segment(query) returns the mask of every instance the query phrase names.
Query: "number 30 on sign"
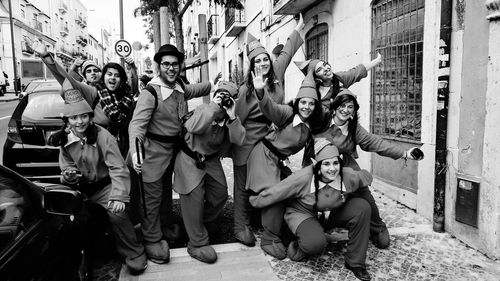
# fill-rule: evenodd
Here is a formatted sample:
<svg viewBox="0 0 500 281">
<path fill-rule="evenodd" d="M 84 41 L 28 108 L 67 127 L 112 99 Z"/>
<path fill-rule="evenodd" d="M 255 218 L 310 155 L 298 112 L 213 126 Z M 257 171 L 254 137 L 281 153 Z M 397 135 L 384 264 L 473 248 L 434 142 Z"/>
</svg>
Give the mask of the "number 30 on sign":
<svg viewBox="0 0 500 281">
<path fill-rule="evenodd" d="M 121 39 L 115 43 L 115 51 L 119 56 L 123 57 L 127 57 L 131 54 L 132 50 L 130 43 L 125 40 Z"/>
</svg>

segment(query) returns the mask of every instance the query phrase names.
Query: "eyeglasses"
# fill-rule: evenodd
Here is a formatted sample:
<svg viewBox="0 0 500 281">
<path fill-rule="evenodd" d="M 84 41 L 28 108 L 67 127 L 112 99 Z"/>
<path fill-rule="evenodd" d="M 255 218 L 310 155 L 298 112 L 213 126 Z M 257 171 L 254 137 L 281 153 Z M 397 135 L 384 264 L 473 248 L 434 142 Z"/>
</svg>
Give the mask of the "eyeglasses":
<svg viewBox="0 0 500 281">
<path fill-rule="evenodd" d="M 160 65 L 163 69 L 169 69 L 171 67 L 173 69 L 178 69 L 180 65 L 178 62 L 171 62 L 173 63 L 167 62 L 161 62 Z"/>
</svg>

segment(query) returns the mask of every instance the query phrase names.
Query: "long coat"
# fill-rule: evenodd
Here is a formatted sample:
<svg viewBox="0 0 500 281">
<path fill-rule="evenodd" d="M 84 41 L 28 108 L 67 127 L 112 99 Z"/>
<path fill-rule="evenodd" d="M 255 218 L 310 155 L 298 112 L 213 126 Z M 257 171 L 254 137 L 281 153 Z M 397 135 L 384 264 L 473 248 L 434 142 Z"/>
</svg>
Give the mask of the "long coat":
<svg viewBox="0 0 500 281">
<path fill-rule="evenodd" d="M 314 212 L 314 204 L 318 205 L 318 211 L 330 210 L 334 206 L 338 205 L 338 198 L 332 189 L 320 189 L 318 192 L 318 201 L 316 201 L 313 185 L 313 166 L 311 165 L 295 172 L 287 178 L 268 189 L 264 190 L 257 195 L 250 197 L 250 202 L 253 207 L 262 208 L 288 199 L 287 205 L 284 218 L 294 235 L 298 226 L 306 219 L 318 216 Z M 373 179 L 371 174 L 365 170 L 356 171 L 350 168 L 346 167 L 342 169 L 343 179 L 343 190 L 345 190 L 344 196 L 348 198 L 349 194 L 355 191 L 361 187 L 365 187 L 370 185 Z"/>
<path fill-rule="evenodd" d="M 267 135 L 270 129 L 270 122 L 265 122 L 265 119 L 259 107 L 257 98 L 254 91 L 250 92 L 245 83 L 240 88 L 236 102 L 236 106 L 235 110 L 241 121 L 245 129 L 245 142 L 241 145 L 234 145 L 232 148 L 232 155 L 234 166 L 241 166 L 246 164 L 248 157 L 254 146 L 257 142 Z M 294 30 L 288 39 L 280 54 L 272 64 L 276 79 L 277 80 L 270 82 L 275 84 L 275 92 L 269 92 L 270 97 L 277 103 L 282 104 L 285 96 L 284 91 L 284 77 L 286 69 L 290 63 L 293 56 L 303 43 L 303 40 L 298 32 Z"/>
<path fill-rule="evenodd" d="M 204 169 L 197 168 L 196 161 L 181 150 L 176 157 L 174 169 L 174 178 L 173 189 L 180 194 L 188 194 L 200 184 L 206 174 L 208 174 L 222 185 L 227 186 L 226 178 L 219 157 L 224 151 L 229 149 L 230 143 L 242 144 L 244 136 L 244 130 L 238 117 L 231 122 L 227 122 L 221 126 L 215 122 L 216 117 L 224 114 L 223 110 L 216 104 L 212 102 L 209 104 L 203 104 L 197 107 L 192 115 L 185 123 L 186 134 L 184 139 L 188 148 L 205 156 L 209 155 L 218 154 L 217 155 L 205 161 Z"/>
<path fill-rule="evenodd" d="M 286 156 L 293 155 L 302 149 L 311 135 L 309 125 L 305 123 L 301 123 L 294 125 L 294 122 L 290 122 L 290 118 L 294 117 L 299 118 L 297 114 L 294 114 L 291 106 L 278 104 L 271 100 L 266 90 L 262 100 L 259 101 L 259 106 L 264 115 L 271 120 L 277 129 L 272 131 L 265 137 L 278 152 Z M 254 148 L 248 157 L 247 166 L 247 176 L 246 187 L 255 192 L 259 192 L 276 184 L 280 181 L 279 158 L 273 153 L 260 141 Z"/>
<path fill-rule="evenodd" d="M 136 151 L 135 140 L 138 138 L 144 141 L 145 153 L 145 157 L 142 167 L 142 175 L 144 182 L 154 182 L 161 178 L 164 172 L 168 166 L 174 154 L 174 149 L 175 143 L 167 143 L 153 140 L 146 136 L 147 132 L 162 136 L 167 136 L 171 137 L 180 136 L 181 128 L 181 119 L 187 112 L 187 100 L 209 94 L 212 87 L 212 82 L 205 82 L 194 84 L 185 85 L 178 81 L 178 85 L 169 96 L 164 99 L 160 85 L 153 85 L 157 94 L 157 104 L 154 95 L 144 88 L 139 95 L 132 119 L 129 125 L 130 146 L 129 155 L 133 155 Z"/>
</svg>

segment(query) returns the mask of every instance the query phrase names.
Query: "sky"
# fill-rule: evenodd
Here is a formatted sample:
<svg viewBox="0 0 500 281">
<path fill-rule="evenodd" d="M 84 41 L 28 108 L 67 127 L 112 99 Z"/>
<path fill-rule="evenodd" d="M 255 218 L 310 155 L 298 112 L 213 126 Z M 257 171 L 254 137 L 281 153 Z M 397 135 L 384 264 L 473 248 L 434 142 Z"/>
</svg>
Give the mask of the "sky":
<svg viewBox="0 0 500 281">
<path fill-rule="evenodd" d="M 88 15 L 88 27 L 89 33 L 93 35 L 96 39 L 100 38 L 100 29 L 110 26 L 114 27 L 116 35 L 119 36 L 120 31 L 119 8 L 119 0 L 80 0 L 88 10 L 87 17 Z M 149 42 L 145 34 L 146 29 L 143 27 L 144 23 L 141 18 L 134 18 L 133 13 L 134 9 L 140 6 L 140 0 L 123 0 L 124 34 L 124 39 L 128 41 L 131 44 L 136 41 L 140 41 L 143 45 L 149 43 Z M 152 56 L 152 52 L 148 55 Z M 150 48 L 151 50 L 155 48 Z"/>
</svg>

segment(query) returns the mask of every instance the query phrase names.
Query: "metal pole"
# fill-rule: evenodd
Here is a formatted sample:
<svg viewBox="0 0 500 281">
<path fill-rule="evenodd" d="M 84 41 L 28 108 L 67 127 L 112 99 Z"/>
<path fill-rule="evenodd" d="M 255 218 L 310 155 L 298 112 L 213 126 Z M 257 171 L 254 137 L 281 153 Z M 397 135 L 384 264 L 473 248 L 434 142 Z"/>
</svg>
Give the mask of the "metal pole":
<svg viewBox="0 0 500 281">
<path fill-rule="evenodd" d="M 119 4 L 120 22 L 120 39 L 124 39 L 124 31 L 123 14 L 123 0 L 119 0 Z M 123 57 L 120 59 L 122 67 L 124 67 L 124 59 Z"/>
<path fill-rule="evenodd" d="M 14 30 L 13 27 L 12 9 L 11 0 L 9 0 L 9 18 L 10 22 L 11 40 L 12 53 L 13 63 L 14 79 L 13 81 L 15 94 L 18 95 L 18 90 L 16 86 L 17 80 L 18 82 L 17 64 L 15 52 Z M 20 81 L 19 83 L 19 87 L 21 85 Z"/>
<path fill-rule="evenodd" d="M 208 60 L 208 40 L 207 29 L 206 14 L 198 14 L 199 32 L 199 47 L 200 61 L 203 62 Z M 209 69 L 208 64 L 201 65 L 201 81 L 209 81 Z M 208 96 L 203 96 L 203 103 L 210 103 L 210 97 Z"/>
</svg>

